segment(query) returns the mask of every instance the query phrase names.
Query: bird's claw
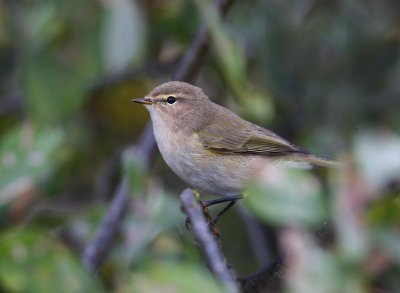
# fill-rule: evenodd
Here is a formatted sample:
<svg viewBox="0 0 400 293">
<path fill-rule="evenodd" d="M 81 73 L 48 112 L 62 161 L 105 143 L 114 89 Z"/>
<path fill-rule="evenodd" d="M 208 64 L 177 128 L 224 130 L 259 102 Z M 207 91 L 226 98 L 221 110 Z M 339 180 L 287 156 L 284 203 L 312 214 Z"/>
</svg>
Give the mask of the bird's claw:
<svg viewBox="0 0 400 293">
<path fill-rule="evenodd" d="M 189 231 L 191 231 L 191 227 L 190 226 L 192 225 L 191 221 L 189 217 L 186 217 L 185 224 L 186 229 Z"/>
</svg>

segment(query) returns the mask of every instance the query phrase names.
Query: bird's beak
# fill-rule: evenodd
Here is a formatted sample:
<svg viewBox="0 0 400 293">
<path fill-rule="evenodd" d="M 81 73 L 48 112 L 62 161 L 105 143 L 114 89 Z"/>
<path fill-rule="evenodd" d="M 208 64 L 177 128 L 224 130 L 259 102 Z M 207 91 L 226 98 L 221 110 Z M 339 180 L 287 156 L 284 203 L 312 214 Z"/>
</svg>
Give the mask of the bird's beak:
<svg viewBox="0 0 400 293">
<path fill-rule="evenodd" d="M 150 105 L 154 103 L 148 98 L 147 97 L 143 98 L 137 98 L 130 100 L 137 103 L 146 104 Z"/>
</svg>

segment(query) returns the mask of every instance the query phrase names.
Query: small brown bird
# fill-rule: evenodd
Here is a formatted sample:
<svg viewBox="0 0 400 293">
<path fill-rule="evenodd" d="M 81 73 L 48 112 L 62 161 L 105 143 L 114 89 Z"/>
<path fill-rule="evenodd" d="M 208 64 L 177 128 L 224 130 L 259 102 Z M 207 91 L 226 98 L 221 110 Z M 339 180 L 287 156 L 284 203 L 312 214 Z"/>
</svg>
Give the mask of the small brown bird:
<svg viewBox="0 0 400 293">
<path fill-rule="evenodd" d="M 142 103 L 149 110 L 158 147 L 164 159 L 170 168 L 184 181 L 192 187 L 202 192 L 236 198 L 243 193 L 248 183 L 254 179 L 257 173 L 264 165 L 269 163 L 273 164 L 290 161 L 328 167 L 336 167 L 338 163 L 323 158 L 319 158 L 296 146 L 268 130 L 245 120 L 229 110 L 212 102 L 200 88 L 184 82 L 173 81 L 162 84 L 150 92 L 145 98 L 132 100 L 138 103 Z"/>
</svg>

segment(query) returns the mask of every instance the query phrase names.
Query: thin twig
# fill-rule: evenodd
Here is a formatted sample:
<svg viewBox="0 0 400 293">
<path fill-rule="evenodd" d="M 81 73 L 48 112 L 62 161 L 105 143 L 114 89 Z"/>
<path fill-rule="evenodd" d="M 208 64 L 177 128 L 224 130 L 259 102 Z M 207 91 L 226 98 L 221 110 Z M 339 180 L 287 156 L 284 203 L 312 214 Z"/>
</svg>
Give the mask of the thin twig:
<svg viewBox="0 0 400 293">
<path fill-rule="evenodd" d="M 221 252 L 220 248 L 210 229 L 205 217 L 201 206 L 197 200 L 192 190 L 187 189 L 182 192 L 180 196 L 183 209 L 189 218 L 192 226 L 192 231 L 202 250 L 206 258 L 211 270 L 215 276 L 224 286 L 228 292 L 239 292 L 238 286 L 234 278 L 228 268 L 224 257 Z"/>
<path fill-rule="evenodd" d="M 243 205 L 239 205 L 237 210 L 243 221 L 245 225 L 249 238 L 251 247 L 258 264 L 264 264 L 270 261 L 272 258 L 271 248 L 266 238 L 264 233 L 263 228 L 259 221 L 252 215 L 249 212 Z"/>
<path fill-rule="evenodd" d="M 137 156 L 140 160 L 141 167 L 145 170 L 150 166 L 156 152 L 156 143 L 155 138 L 153 132 L 153 128 L 151 122 L 149 122 L 143 132 L 142 136 L 141 136 L 137 145 L 136 152 Z"/>
<path fill-rule="evenodd" d="M 178 67 L 175 73 L 172 77 L 173 80 L 187 81 L 189 82 L 194 80 L 203 61 L 205 56 L 208 49 L 208 34 L 204 23 L 200 28 L 190 48 L 184 56 L 180 62 Z M 233 0 L 221 0 L 216 3 L 218 11 L 222 17 L 225 16 L 228 10 L 233 2 Z"/>
<path fill-rule="evenodd" d="M 238 278 L 241 284 L 242 290 L 244 293 L 249 292 L 253 293 L 262 292 L 280 292 L 285 257 L 277 257 L 272 263 L 268 265 L 263 267 L 257 271 L 246 277 Z"/>
<path fill-rule="evenodd" d="M 208 41 L 207 32 L 204 25 L 203 25 L 198 32 L 196 37 L 193 42 L 191 47 L 183 57 L 176 71 L 172 76 L 172 80 L 178 80 L 190 82 L 195 78 L 198 72 L 198 69 L 202 63 L 208 49 Z"/>
<path fill-rule="evenodd" d="M 62 240 L 65 245 L 77 255 L 81 255 L 82 252 L 85 246 L 85 244 L 82 238 L 78 233 L 74 232 L 74 230 L 69 227 L 64 227 L 60 228 L 55 231 L 57 237 Z"/>
<path fill-rule="evenodd" d="M 283 276 L 286 264 L 290 259 L 291 253 L 292 255 L 292 250 L 287 249 L 284 253 L 276 258 L 271 264 L 265 266 L 253 273 L 248 276 L 238 278 L 244 293 L 249 292 L 253 293 L 262 292 L 280 292 L 282 283 Z M 330 229 L 328 224 L 325 223 L 320 227 L 313 233 L 316 238 L 319 242 L 328 243 L 332 241 L 332 237 Z M 286 233 L 291 230 L 287 229 L 280 232 L 282 233 Z M 291 243 L 294 241 L 287 241 L 287 243 Z"/>
<path fill-rule="evenodd" d="M 129 190 L 127 178 L 124 176 L 115 194 L 110 207 L 97 232 L 93 240 L 86 248 L 83 255 L 83 263 L 90 271 L 95 272 L 99 269 L 104 260 L 107 256 L 109 252 L 116 234 L 120 226 L 120 224 L 123 218 L 123 215 L 127 208 Z"/>
<path fill-rule="evenodd" d="M 126 187 L 123 192 L 117 192 L 112 201 L 109 209 L 93 241 L 86 247 L 83 258 L 84 265 L 92 271 L 97 271 L 105 259 L 112 245 L 113 239 L 117 231 L 128 202 L 128 191 Z M 180 62 L 175 74 L 173 76 L 175 80 L 189 81 L 195 77 L 204 59 L 206 51 L 208 50 L 208 37 L 203 24 L 199 30 L 190 48 Z M 139 141 L 137 146 L 138 157 L 142 159 L 142 166 L 145 170 L 149 166 L 155 153 L 156 145 L 150 121 Z M 226 13 L 233 0 L 218 0 L 217 7 L 222 16 Z M 120 219 L 112 225 L 108 225 L 108 219 Z M 123 182 L 127 179 L 123 178 L 119 186 L 124 186 Z"/>
<path fill-rule="evenodd" d="M 18 92 L 18 93 L 11 94 L 2 96 L 0 96 L 0 116 L 6 115 L 9 114 L 13 114 L 22 113 L 25 107 L 26 106 L 24 102 L 22 93 Z"/>
</svg>

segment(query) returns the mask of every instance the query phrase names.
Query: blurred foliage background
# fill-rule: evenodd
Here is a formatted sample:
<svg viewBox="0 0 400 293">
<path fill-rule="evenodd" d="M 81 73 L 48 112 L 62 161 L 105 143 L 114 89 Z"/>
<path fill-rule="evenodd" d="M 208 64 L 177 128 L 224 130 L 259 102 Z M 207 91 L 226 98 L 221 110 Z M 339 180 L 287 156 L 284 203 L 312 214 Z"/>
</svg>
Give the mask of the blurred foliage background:
<svg viewBox="0 0 400 293">
<path fill-rule="evenodd" d="M 0 290 L 7 292 L 219 292 L 221 288 L 210 274 L 184 225 L 184 217 L 179 207 L 178 195 L 185 186 L 167 167 L 158 154 L 149 171 L 126 165 L 135 164 L 123 150 L 137 141 L 149 118 L 145 109 L 130 102 L 132 98 L 143 96 L 155 86 L 169 79 L 203 21 L 210 30 L 210 51 L 196 81 L 213 100 L 319 155 L 342 160 L 345 167 L 339 171 L 291 172 L 277 171 L 273 180 L 267 178 L 253 187 L 241 206 L 224 217 L 219 224 L 225 255 L 239 277 L 247 275 L 273 260 L 280 253 L 288 251 L 293 255 L 282 278 L 281 288 L 290 292 L 398 292 L 400 263 L 399 206 L 400 166 L 400 2 L 395 0 L 293 0 L 235 1 L 223 23 L 208 1 L 70 0 L 4 0 L 0 5 Z M 106 212 L 119 179 L 124 172 L 131 172 L 131 203 L 109 257 L 95 277 L 86 271 L 80 260 L 83 250 L 92 238 Z M 326 223 L 333 234 L 329 241 L 321 241 L 308 232 L 317 230 Z"/>
</svg>

